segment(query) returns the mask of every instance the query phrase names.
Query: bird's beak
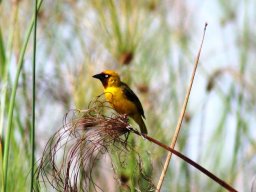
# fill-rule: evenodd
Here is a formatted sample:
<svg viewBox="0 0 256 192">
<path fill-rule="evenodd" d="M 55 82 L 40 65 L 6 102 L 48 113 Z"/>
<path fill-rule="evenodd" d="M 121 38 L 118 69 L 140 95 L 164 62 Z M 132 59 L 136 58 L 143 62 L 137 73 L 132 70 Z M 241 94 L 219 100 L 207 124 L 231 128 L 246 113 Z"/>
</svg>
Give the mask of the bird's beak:
<svg viewBox="0 0 256 192">
<path fill-rule="evenodd" d="M 97 74 L 91 77 L 101 80 L 103 80 L 104 76 L 104 74 L 100 73 L 101 74 Z"/>
</svg>

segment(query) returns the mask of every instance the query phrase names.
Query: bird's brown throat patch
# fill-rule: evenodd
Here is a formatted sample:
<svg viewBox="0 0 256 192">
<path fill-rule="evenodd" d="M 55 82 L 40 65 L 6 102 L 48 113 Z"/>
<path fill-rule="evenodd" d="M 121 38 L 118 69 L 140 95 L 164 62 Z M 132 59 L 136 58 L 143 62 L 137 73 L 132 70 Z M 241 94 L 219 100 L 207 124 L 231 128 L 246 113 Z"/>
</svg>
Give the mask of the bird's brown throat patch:
<svg viewBox="0 0 256 192">
<path fill-rule="evenodd" d="M 108 83 L 108 79 L 102 79 L 101 81 L 105 89 L 106 87 L 107 89 Z"/>
</svg>

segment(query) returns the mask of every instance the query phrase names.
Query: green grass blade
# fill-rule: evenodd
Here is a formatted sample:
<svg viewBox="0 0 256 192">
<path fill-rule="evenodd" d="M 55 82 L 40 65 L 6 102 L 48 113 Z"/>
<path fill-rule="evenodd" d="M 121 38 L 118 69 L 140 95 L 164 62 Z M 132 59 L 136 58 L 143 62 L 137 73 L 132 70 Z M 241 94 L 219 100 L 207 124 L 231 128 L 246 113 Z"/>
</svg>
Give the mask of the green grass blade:
<svg viewBox="0 0 256 192">
<path fill-rule="evenodd" d="M 0 70 L 0 74 L 3 75 L 3 71 L 5 71 L 4 68 L 5 70 L 6 57 L 4 45 L 2 34 L 2 31 L 0 27 L 0 66 L 1 66 Z"/>
<path fill-rule="evenodd" d="M 34 173 L 35 155 L 35 94 L 36 84 L 35 86 L 36 74 L 35 76 L 36 70 L 36 42 L 37 24 L 37 0 L 35 0 L 34 17 L 34 34 L 33 51 L 33 70 L 32 91 L 32 121 L 31 138 L 31 179 L 30 190 L 31 192 L 33 191 L 34 179 Z"/>
<path fill-rule="evenodd" d="M 2 191 L 6 192 L 7 188 L 8 167 L 8 163 L 10 143 L 10 139 L 12 124 L 13 115 L 15 100 L 18 83 L 19 78 L 21 70 L 23 66 L 23 61 L 31 33 L 35 23 L 35 18 L 34 15 L 31 21 L 27 32 L 25 37 L 25 41 L 22 47 L 20 56 L 18 62 L 18 68 L 15 76 L 15 80 L 11 94 L 10 103 L 8 113 L 8 117 L 6 135 L 4 149 L 3 172 L 4 170 L 4 183 L 2 188 L 3 190 Z M 39 10 L 43 0 L 40 0 L 40 1 L 37 6 L 37 10 Z"/>
</svg>

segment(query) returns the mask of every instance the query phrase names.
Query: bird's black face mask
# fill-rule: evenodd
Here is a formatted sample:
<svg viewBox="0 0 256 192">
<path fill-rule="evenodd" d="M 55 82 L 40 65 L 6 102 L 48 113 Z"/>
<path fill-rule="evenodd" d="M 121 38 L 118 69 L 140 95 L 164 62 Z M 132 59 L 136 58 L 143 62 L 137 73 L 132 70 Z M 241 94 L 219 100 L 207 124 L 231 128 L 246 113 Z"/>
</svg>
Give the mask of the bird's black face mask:
<svg viewBox="0 0 256 192">
<path fill-rule="evenodd" d="M 100 80 L 102 83 L 105 89 L 107 87 L 109 76 L 110 78 L 110 75 L 103 73 L 99 73 L 101 74 L 97 74 L 93 76 L 92 77 Z"/>
</svg>

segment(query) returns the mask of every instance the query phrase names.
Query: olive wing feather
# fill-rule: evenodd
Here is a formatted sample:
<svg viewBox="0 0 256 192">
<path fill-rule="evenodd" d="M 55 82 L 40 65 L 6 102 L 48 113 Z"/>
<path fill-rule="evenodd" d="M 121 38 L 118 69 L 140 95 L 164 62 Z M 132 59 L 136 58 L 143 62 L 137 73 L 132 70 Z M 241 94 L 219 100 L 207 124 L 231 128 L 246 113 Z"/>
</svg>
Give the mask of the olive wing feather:
<svg viewBox="0 0 256 192">
<path fill-rule="evenodd" d="M 124 93 L 127 99 L 131 101 L 136 104 L 137 109 L 141 116 L 145 119 L 144 111 L 142 106 L 139 100 L 139 99 L 134 92 L 130 89 L 128 85 L 122 82 L 121 81 L 121 86 Z"/>
</svg>

